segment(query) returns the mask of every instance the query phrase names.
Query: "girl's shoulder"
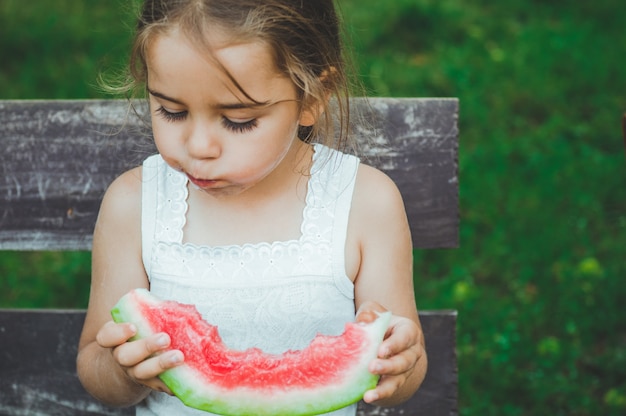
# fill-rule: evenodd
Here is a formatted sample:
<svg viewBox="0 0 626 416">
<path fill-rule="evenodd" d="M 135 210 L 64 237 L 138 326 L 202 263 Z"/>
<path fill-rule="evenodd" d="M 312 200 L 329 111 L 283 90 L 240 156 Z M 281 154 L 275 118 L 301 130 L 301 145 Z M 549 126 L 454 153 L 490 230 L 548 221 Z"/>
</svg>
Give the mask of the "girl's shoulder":
<svg viewBox="0 0 626 416">
<path fill-rule="evenodd" d="M 357 173 L 353 199 L 353 203 L 359 206 L 367 207 L 368 210 L 375 210 L 377 214 L 390 210 L 396 211 L 400 208 L 404 212 L 404 206 L 400 192 L 398 188 L 391 178 L 386 174 L 378 169 L 368 165 L 361 163 Z"/>
<path fill-rule="evenodd" d="M 99 216 L 103 219 L 111 220 L 107 222 L 124 223 L 131 221 L 136 221 L 141 218 L 142 167 L 136 167 L 123 173 L 114 180 L 108 188 L 103 198 Z"/>
<path fill-rule="evenodd" d="M 113 180 L 113 181 L 109 186 L 104 197 L 115 198 L 130 199 L 132 201 L 134 196 L 141 197 L 142 179 L 142 166 L 139 166 L 126 171 Z"/>
<path fill-rule="evenodd" d="M 379 228 L 384 229 L 388 227 L 392 224 L 396 224 L 400 226 L 406 222 L 406 213 L 402 197 L 398 188 L 391 178 L 383 172 L 371 166 L 364 164 L 360 164 L 358 170 L 354 189 L 351 213 L 351 221 L 356 225 L 362 225 L 362 227 L 356 227 L 365 230 L 373 230 Z"/>
</svg>

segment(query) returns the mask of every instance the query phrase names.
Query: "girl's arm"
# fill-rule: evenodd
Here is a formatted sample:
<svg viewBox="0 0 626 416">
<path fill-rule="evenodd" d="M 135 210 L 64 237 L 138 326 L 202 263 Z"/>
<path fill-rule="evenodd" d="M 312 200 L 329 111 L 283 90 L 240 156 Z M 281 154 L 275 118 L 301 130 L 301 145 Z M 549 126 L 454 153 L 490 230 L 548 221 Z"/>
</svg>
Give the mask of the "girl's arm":
<svg viewBox="0 0 626 416">
<path fill-rule="evenodd" d="M 369 370 L 382 376 L 376 389 L 366 392 L 364 401 L 380 405 L 395 405 L 408 399 L 417 390 L 424 378 L 427 366 L 424 340 L 415 302 L 413 279 L 413 258 L 410 232 L 403 201 L 395 184 L 384 174 L 373 168 L 361 165 L 357 177 L 349 226 L 348 243 L 358 246 L 357 255 L 360 261 L 355 280 L 355 302 L 357 310 L 357 320 L 366 321 L 376 318 L 372 311 L 389 309 L 393 314 L 392 322 L 379 351 L 379 358 L 371 363 Z"/>
<path fill-rule="evenodd" d="M 130 406 L 142 400 L 152 389 L 166 390 L 160 381 L 154 377 L 170 365 L 165 354 L 159 358 L 144 361 L 152 354 L 168 346 L 170 340 L 160 343 L 157 337 L 129 343 L 125 342 L 134 335 L 135 328 L 128 324 L 114 324 L 111 320 L 110 310 L 121 297 L 133 288 L 148 288 L 148 281 L 141 258 L 141 169 L 137 168 L 122 175 L 112 183 L 103 200 L 95 228 L 92 252 L 92 279 L 88 310 L 80 339 L 77 360 L 78 375 L 85 388 L 95 397 L 105 403 L 115 406 Z"/>
</svg>

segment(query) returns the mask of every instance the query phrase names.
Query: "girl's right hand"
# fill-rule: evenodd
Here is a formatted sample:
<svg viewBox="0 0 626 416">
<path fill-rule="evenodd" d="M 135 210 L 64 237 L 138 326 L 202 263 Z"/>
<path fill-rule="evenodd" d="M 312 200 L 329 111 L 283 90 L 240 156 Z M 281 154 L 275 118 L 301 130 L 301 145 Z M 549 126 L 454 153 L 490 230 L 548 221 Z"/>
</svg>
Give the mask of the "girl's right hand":
<svg viewBox="0 0 626 416">
<path fill-rule="evenodd" d="M 114 360 L 135 383 L 172 395 L 171 391 L 157 376 L 164 371 L 182 364 L 184 359 L 182 352 L 178 350 L 168 350 L 171 341 L 167 334 L 161 333 L 137 340 L 129 341 L 129 339 L 136 335 L 136 327 L 128 323 L 116 323 L 110 320 L 97 332 L 96 341 L 101 347 L 111 349 Z"/>
</svg>

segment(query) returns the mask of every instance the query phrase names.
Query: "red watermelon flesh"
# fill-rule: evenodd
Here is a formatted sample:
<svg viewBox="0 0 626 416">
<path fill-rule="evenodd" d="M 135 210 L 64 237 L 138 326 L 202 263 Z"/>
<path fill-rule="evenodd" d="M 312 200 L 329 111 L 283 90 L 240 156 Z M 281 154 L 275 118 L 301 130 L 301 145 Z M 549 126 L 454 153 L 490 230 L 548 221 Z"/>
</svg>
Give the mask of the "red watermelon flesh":
<svg viewBox="0 0 626 416">
<path fill-rule="evenodd" d="M 392 315 L 388 312 L 380 315 L 377 320 L 369 324 L 347 323 L 343 334 L 338 336 L 317 335 L 305 349 L 287 351 L 282 354 L 268 354 L 256 348 L 240 351 L 230 349 L 222 342 L 217 328 L 204 321 L 194 306 L 158 299 L 145 289 L 136 289 L 124 296 L 111 311 L 115 322 L 130 322 L 137 325 L 139 338 L 162 332 L 169 333 L 171 340 L 171 348 L 182 351 L 185 358 L 183 365 L 166 371 L 159 376 L 175 395 L 188 406 L 222 415 L 286 415 L 293 416 L 326 413 L 349 405 L 361 399 L 365 391 L 375 387 L 379 377 L 369 373 L 367 366 L 376 356 Z"/>
</svg>

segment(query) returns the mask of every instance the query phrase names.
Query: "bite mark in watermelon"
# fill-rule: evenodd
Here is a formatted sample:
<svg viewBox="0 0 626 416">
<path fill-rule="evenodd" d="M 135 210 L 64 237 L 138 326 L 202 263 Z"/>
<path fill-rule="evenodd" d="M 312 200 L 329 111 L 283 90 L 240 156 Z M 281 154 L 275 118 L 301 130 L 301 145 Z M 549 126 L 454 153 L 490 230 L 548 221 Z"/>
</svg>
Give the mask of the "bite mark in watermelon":
<svg viewBox="0 0 626 416">
<path fill-rule="evenodd" d="M 204 321 L 194 306 L 158 299 L 145 289 L 135 289 L 121 298 L 112 311 L 113 321 L 134 323 L 138 331 L 136 338 L 141 338 L 165 331 L 171 337 L 171 349 L 181 350 L 185 357 L 184 364 L 163 372 L 160 377 L 172 392 L 187 406 L 223 415 L 273 415 L 305 416 L 329 412 L 347 406 L 360 400 L 366 391 L 376 386 L 379 377 L 368 372 L 368 364 L 375 358 L 391 318 L 391 312 L 382 313 L 374 322 L 367 324 L 347 323 L 343 334 L 338 336 L 317 335 L 305 349 L 287 351 L 282 354 L 268 354 L 255 347 L 244 351 L 231 350 L 222 342 L 217 328 Z"/>
</svg>

